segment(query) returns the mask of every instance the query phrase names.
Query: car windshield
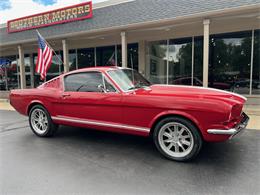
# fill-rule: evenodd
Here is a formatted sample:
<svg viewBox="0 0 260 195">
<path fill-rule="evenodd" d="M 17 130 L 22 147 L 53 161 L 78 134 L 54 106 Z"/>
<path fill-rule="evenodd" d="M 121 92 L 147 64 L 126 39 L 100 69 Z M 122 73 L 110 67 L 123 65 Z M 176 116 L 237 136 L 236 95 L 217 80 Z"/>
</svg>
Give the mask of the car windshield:
<svg viewBox="0 0 260 195">
<path fill-rule="evenodd" d="M 134 70 L 128 69 L 119 69 L 115 70 L 112 70 L 108 71 L 108 73 L 116 83 L 120 86 L 123 91 L 133 90 L 134 89 L 143 88 L 151 85 L 152 84 L 141 75 L 141 74 Z"/>
</svg>

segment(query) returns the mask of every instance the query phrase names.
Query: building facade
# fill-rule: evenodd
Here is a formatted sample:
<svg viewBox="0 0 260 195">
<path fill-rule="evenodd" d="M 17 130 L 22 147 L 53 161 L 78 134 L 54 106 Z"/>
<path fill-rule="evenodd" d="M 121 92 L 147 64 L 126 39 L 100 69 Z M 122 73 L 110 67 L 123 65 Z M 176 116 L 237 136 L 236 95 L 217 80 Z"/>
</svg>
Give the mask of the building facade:
<svg viewBox="0 0 260 195">
<path fill-rule="evenodd" d="M 54 25 L 46 27 L 38 28 L 40 32 L 53 48 L 57 55 L 53 57 L 52 65 L 47 74 L 47 80 L 70 70 L 94 66 L 115 66 L 131 67 L 137 70 L 147 77 L 153 83 L 185 85 L 211 87 L 235 92 L 250 97 L 260 97 L 260 0 L 239 0 L 235 1 L 223 0 L 214 0 L 210 1 L 202 0 L 183 1 L 171 0 L 112 0 L 106 2 L 93 5 L 93 17 L 88 19 Z M 37 58 L 37 33 L 34 29 L 18 32 L 8 33 L 5 24 L 0 30 L 0 64 L 5 64 L 0 71 L 0 90 L 5 91 L 16 88 L 29 88 L 36 87 L 41 84 L 40 77 L 35 71 L 35 66 Z"/>
</svg>

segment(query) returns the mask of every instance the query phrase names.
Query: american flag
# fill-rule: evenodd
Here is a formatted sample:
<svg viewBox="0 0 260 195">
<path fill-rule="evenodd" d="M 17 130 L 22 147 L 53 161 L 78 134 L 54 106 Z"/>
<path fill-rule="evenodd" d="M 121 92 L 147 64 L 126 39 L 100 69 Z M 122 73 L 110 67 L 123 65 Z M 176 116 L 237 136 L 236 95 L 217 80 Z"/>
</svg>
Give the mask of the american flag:
<svg viewBox="0 0 260 195">
<path fill-rule="evenodd" d="M 53 51 L 47 44 L 44 38 L 38 33 L 38 56 L 36 65 L 36 69 L 35 71 L 40 74 L 41 78 L 41 80 L 44 80 L 46 76 L 48 70 L 51 64 L 53 55 Z"/>
</svg>

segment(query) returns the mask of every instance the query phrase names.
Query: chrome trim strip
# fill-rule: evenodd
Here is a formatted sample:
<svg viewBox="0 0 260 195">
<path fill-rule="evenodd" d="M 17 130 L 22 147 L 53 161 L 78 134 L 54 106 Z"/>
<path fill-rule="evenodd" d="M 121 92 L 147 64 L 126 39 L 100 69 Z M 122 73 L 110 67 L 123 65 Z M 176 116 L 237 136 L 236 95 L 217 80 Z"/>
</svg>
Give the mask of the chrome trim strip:
<svg viewBox="0 0 260 195">
<path fill-rule="evenodd" d="M 117 128 L 130 129 L 138 131 L 147 132 L 151 131 L 150 130 L 149 128 L 134 126 L 127 125 L 121 124 L 111 123 L 100 121 L 89 120 L 72 118 L 67 117 L 57 115 L 59 116 L 52 116 L 51 118 L 54 120 L 59 120 L 63 121 L 79 123 L 83 124 L 94 125 L 100 126 L 113 127 Z"/>
<path fill-rule="evenodd" d="M 238 131 L 235 129 L 230 129 L 226 130 L 222 129 L 208 129 L 207 132 L 211 134 L 224 135 L 232 135 L 236 133 Z"/>
<path fill-rule="evenodd" d="M 231 137 L 229 138 L 231 138 L 237 134 L 243 131 L 246 127 L 248 123 L 249 119 L 249 118 L 244 112 L 243 115 L 242 113 L 243 117 L 243 118 L 239 124 L 234 128 L 228 129 L 209 129 L 208 128 L 207 133 L 211 134 L 220 135 L 231 135 Z"/>
</svg>

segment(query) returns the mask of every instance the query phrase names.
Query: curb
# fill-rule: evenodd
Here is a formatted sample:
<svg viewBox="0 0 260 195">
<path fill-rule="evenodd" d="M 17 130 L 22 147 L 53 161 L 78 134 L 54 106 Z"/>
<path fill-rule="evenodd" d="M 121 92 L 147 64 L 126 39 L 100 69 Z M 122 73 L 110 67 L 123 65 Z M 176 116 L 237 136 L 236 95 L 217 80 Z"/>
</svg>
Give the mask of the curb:
<svg viewBox="0 0 260 195">
<path fill-rule="evenodd" d="M 0 99 L 0 102 L 9 102 L 9 99 Z"/>
</svg>

